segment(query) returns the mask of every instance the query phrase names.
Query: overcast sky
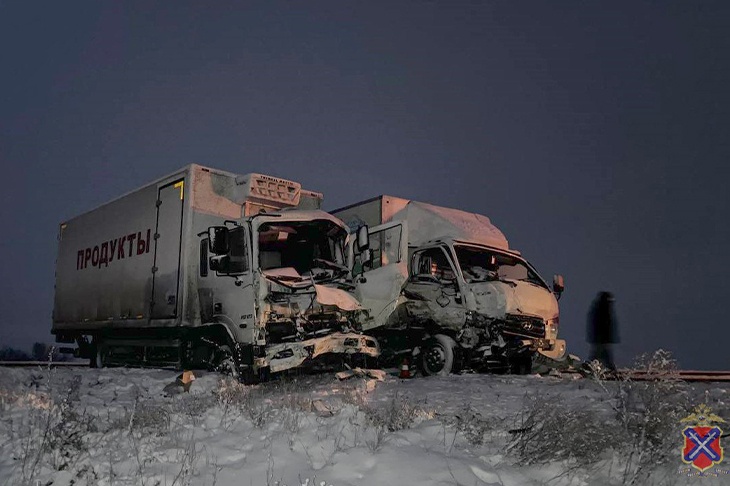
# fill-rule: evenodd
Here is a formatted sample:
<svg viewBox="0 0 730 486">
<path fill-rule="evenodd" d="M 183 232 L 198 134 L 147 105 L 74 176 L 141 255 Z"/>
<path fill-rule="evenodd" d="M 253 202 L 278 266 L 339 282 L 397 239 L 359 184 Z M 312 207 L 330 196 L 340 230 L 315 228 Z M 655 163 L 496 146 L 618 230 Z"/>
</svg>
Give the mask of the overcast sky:
<svg viewBox="0 0 730 486">
<path fill-rule="evenodd" d="M 566 290 L 561 301 L 561 332 L 572 352 L 585 357 L 585 315 L 598 290 L 614 291 L 622 340 L 618 350 L 618 364 L 628 364 L 636 354 L 661 347 L 672 351 L 684 368 L 730 369 L 730 256 L 730 198 L 726 187 L 730 179 L 730 1 L 582 2 L 212 2 L 12 1 L 0 0 L 0 162 L 3 170 L 0 254 L 0 343 L 28 348 L 36 340 L 49 341 L 58 223 L 192 162 L 240 173 L 261 172 L 301 182 L 305 188 L 324 192 L 327 210 L 380 194 L 389 194 L 486 214 L 548 280 L 555 272 L 565 275 Z"/>
</svg>

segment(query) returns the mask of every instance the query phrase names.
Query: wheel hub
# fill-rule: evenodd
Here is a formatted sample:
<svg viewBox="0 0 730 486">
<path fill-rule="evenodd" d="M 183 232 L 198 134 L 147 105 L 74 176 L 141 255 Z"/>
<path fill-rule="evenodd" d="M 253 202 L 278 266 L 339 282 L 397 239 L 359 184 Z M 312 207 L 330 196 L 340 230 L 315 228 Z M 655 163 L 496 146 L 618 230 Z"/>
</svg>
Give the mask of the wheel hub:
<svg viewBox="0 0 730 486">
<path fill-rule="evenodd" d="M 434 346 L 429 349 L 426 354 L 425 358 L 429 371 L 436 372 L 443 368 L 445 360 L 445 355 L 444 350 L 437 346 Z"/>
</svg>

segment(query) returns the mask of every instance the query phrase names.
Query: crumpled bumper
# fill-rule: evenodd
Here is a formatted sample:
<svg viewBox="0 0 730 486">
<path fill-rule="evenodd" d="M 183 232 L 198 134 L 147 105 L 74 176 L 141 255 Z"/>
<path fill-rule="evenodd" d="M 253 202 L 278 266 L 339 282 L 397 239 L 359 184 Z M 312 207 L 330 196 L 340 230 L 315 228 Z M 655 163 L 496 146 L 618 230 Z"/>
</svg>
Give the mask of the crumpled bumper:
<svg viewBox="0 0 730 486">
<path fill-rule="evenodd" d="M 539 353 L 551 359 L 556 360 L 560 360 L 564 358 L 566 353 L 566 341 L 561 339 L 555 339 L 550 348 L 537 349 Z"/>
<path fill-rule="evenodd" d="M 381 354 L 378 342 L 372 337 L 354 333 L 342 333 L 338 332 L 325 336 L 308 340 L 283 343 L 270 346 L 266 351 L 266 359 L 271 372 L 278 372 L 298 367 L 306 362 L 310 362 L 326 355 L 337 354 L 360 354 L 372 357 L 377 357 Z"/>
</svg>

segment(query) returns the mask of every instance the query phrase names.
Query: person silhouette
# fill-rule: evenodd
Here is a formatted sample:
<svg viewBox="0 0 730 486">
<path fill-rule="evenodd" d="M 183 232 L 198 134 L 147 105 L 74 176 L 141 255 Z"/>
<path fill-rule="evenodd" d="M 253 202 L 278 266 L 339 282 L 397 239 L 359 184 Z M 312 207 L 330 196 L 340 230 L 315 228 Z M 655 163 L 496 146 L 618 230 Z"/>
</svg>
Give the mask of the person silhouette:
<svg viewBox="0 0 730 486">
<path fill-rule="evenodd" d="M 601 291 L 597 295 L 593 302 L 590 310 L 588 314 L 587 325 L 587 331 L 588 341 L 591 345 L 591 356 L 590 361 L 597 360 L 608 369 L 612 371 L 616 370 L 613 358 L 612 344 L 619 342 L 617 326 L 615 315 L 613 307 L 614 301 L 613 295 L 607 291 Z"/>
</svg>

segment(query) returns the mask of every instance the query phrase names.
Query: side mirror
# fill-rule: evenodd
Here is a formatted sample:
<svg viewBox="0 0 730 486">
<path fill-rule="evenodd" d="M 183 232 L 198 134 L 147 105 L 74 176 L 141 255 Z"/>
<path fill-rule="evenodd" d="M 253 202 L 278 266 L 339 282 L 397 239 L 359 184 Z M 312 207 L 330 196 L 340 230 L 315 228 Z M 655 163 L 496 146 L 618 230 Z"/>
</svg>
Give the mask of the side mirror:
<svg viewBox="0 0 730 486">
<path fill-rule="evenodd" d="M 361 256 L 361 260 L 364 267 L 366 265 L 371 266 L 372 262 L 373 254 L 371 249 L 366 249 L 362 251 Z"/>
<path fill-rule="evenodd" d="M 558 299 L 564 290 L 564 280 L 562 275 L 556 274 L 553 279 L 553 291 L 558 297 Z"/>
<path fill-rule="evenodd" d="M 228 272 L 230 257 L 227 255 L 218 255 L 212 256 L 209 260 L 209 268 L 213 271 L 220 273 L 226 273 Z"/>
<path fill-rule="evenodd" d="M 215 255 L 224 255 L 228 254 L 230 249 L 228 228 L 224 226 L 213 226 L 208 228 L 208 236 L 210 252 Z"/>
<path fill-rule="evenodd" d="M 369 249 L 369 235 L 368 231 L 369 229 L 367 225 L 365 225 L 360 227 L 357 231 L 357 246 L 358 252 L 362 253 L 363 252 Z"/>
<path fill-rule="evenodd" d="M 352 270 L 353 276 L 362 275 L 368 270 L 368 266 L 372 270 L 372 250 L 368 249 L 359 253 L 359 263 L 355 263 Z"/>
</svg>

